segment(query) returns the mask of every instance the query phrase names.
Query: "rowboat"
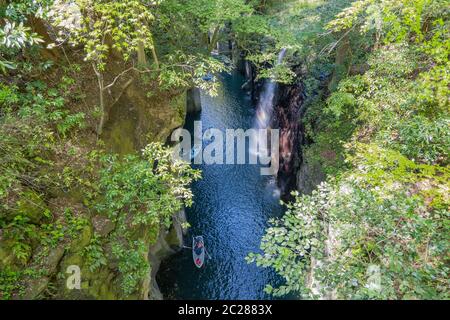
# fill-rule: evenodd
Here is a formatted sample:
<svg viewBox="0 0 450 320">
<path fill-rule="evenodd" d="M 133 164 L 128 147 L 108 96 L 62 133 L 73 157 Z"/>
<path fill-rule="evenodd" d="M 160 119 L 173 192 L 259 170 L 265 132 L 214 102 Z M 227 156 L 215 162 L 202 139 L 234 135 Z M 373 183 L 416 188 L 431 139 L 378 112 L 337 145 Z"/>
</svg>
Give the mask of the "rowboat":
<svg viewBox="0 0 450 320">
<path fill-rule="evenodd" d="M 194 263 L 197 268 L 201 268 L 204 264 L 205 258 L 205 252 L 204 241 L 202 236 L 197 236 L 193 238 L 193 240 L 192 251 Z"/>
</svg>

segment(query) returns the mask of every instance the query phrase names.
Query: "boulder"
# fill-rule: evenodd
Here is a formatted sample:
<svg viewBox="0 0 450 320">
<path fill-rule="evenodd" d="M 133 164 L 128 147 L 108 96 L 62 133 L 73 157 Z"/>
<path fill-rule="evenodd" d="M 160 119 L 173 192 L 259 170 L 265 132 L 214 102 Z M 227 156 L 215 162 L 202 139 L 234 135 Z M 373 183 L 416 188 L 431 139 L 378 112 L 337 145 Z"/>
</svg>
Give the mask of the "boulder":
<svg viewBox="0 0 450 320">
<path fill-rule="evenodd" d="M 48 212 L 48 208 L 42 198 L 34 191 L 29 189 L 25 191 L 21 194 L 19 199 L 16 204 L 17 204 L 17 208 L 16 215 L 21 215 L 28 218 L 31 223 L 37 224 L 45 217 L 45 213 Z"/>
</svg>

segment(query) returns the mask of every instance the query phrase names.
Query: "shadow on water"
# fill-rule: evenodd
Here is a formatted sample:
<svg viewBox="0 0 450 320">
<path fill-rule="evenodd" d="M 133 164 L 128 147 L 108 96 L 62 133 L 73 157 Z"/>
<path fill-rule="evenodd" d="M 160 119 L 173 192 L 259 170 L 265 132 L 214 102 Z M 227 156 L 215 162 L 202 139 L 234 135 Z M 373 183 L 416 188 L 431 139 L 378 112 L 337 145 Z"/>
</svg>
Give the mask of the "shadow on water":
<svg viewBox="0 0 450 320">
<path fill-rule="evenodd" d="M 206 248 L 211 256 L 203 269 L 197 269 L 192 260 L 191 250 L 185 249 L 162 262 L 161 268 L 157 276 L 157 280 L 165 299 L 271 299 L 263 290 L 267 284 L 276 285 L 280 284 L 281 280 L 272 269 L 264 269 L 244 261 L 249 252 L 260 252 L 259 245 L 270 218 L 282 216 L 283 208 L 279 202 L 279 193 L 273 176 L 261 176 L 259 165 L 244 165 L 194 165 L 194 167 L 202 170 L 202 179 L 192 185 L 194 196 L 194 205 L 186 210 L 188 220 L 191 226 L 185 240 L 185 245 L 190 246 L 194 235 L 204 235 Z M 194 121 L 201 119 L 204 131 L 210 128 L 216 128 L 221 130 L 241 128 L 245 130 L 251 128 L 255 122 L 255 112 L 250 99 L 241 89 L 244 80 L 238 73 L 221 76 L 222 87 L 217 97 L 211 97 L 201 93 L 203 110 L 200 114 L 188 117 L 185 128 L 193 132 Z"/>
</svg>

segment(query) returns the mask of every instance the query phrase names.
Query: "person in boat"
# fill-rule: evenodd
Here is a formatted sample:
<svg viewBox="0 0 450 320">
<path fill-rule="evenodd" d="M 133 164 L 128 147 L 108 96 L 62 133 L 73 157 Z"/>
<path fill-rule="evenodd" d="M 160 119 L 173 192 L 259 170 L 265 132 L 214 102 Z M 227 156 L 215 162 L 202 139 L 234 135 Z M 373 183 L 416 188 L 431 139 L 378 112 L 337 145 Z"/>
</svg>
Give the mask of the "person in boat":
<svg viewBox="0 0 450 320">
<path fill-rule="evenodd" d="M 198 242 L 196 245 L 195 249 L 194 249 L 196 254 L 199 255 L 201 254 L 203 250 L 203 246 L 202 242 Z"/>
</svg>

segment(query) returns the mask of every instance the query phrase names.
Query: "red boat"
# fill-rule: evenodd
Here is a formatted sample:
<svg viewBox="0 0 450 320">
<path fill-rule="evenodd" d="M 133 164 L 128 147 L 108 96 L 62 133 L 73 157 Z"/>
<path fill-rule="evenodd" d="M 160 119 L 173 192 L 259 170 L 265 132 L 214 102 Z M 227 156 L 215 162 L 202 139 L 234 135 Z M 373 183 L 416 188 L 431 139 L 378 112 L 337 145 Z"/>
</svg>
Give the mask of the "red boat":
<svg viewBox="0 0 450 320">
<path fill-rule="evenodd" d="M 193 243 L 192 250 L 194 263 L 197 268 L 201 268 L 204 264 L 205 258 L 205 252 L 204 241 L 202 236 L 197 236 L 193 238 Z"/>
</svg>

